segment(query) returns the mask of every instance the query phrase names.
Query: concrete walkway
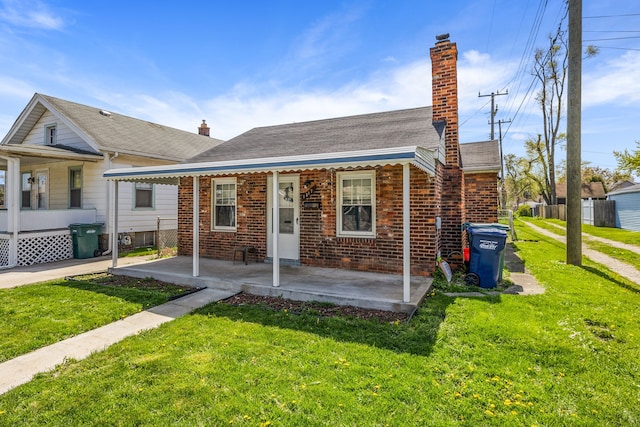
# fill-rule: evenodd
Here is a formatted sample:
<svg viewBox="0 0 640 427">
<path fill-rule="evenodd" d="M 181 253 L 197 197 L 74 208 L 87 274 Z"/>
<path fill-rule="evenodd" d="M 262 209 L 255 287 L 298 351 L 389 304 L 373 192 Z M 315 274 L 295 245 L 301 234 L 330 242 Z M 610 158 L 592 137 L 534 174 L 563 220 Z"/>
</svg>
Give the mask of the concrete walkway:
<svg viewBox="0 0 640 427">
<path fill-rule="evenodd" d="M 232 296 L 235 292 L 207 288 L 200 291 L 133 315 L 126 318 L 34 351 L 10 360 L 0 364 L 0 394 L 29 381 L 38 373 L 49 371 L 68 359 L 84 359 L 93 353 L 101 351 L 125 338 L 136 334 L 142 331 L 157 327 L 164 323 L 175 319 L 207 304 Z"/>
<path fill-rule="evenodd" d="M 583 255 L 595 262 L 604 265 L 611 270 L 639 285 L 640 285 L 640 272 L 632 266 L 623 262 L 619 261 L 600 252 L 589 249 L 587 245 L 583 243 L 582 246 L 582 251 Z M 529 222 L 525 222 L 526 225 L 539 233 L 563 243 L 566 244 L 566 240 L 565 236 L 561 236 L 545 229 L 532 224 Z M 610 241 L 613 246 L 619 246 L 617 242 Z"/>
<path fill-rule="evenodd" d="M 17 267 L 5 270 L 0 270 L 0 289 L 6 289 L 29 284 L 59 279 L 70 276 L 94 273 L 95 272 L 107 271 L 112 264 L 111 256 L 103 256 L 101 257 L 86 259 L 70 259 L 51 263 L 37 264 L 31 266 Z M 153 261 L 157 258 L 146 255 L 144 256 L 128 257 L 118 258 L 118 265 L 131 265 L 144 263 Z"/>
</svg>

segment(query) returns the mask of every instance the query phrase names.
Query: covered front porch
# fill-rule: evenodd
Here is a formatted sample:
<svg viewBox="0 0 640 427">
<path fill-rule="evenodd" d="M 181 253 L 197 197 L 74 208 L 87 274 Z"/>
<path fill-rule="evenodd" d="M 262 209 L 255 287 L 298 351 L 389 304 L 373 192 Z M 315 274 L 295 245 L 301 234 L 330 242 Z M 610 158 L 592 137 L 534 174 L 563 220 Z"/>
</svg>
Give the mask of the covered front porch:
<svg viewBox="0 0 640 427">
<path fill-rule="evenodd" d="M 95 223 L 99 218 L 95 207 L 84 208 L 82 203 L 83 173 L 99 162 L 103 161 L 103 155 L 53 146 L 22 144 L 2 144 L 0 148 L 0 168 L 2 192 L 0 199 L 0 269 L 57 261 L 67 259 L 73 255 L 72 242 L 69 225 L 75 223 Z"/>
<path fill-rule="evenodd" d="M 295 300 L 325 302 L 341 305 L 350 305 L 358 307 L 407 313 L 411 315 L 432 288 L 432 277 L 412 276 L 410 282 L 410 297 L 408 302 L 403 302 L 403 275 L 385 274 L 328 268 L 280 265 L 280 283 L 278 287 L 273 286 L 272 264 L 249 261 L 246 265 L 240 261 L 237 262 L 205 258 L 200 258 L 199 276 L 192 275 L 192 257 L 178 256 L 141 264 L 109 268 L 110 273 L 142 278 L 148 277 L 173 283 L 186 284 L 196 287 L 207 287 L 267 296 L 276 296 Z"/>
<path fill-rule="evenodd" d="M 199 286 L 214 286 L 257 294 L 284 297 L 301 300 L 313 300 L 412 313 L 430 289 L 431 279 L 427 279 L 430 255 L 434 260 L 438 245 L 439 223 L 435 206 L 428 199 L 436 190 L 425 191 L 426 183 L 436 172 L 437 152 L 416 146 L 334 153 L 182 164 L 169 166 L 114 169 L 105 172 L 103 176 L 114 182 L 113 212 L 118 212 L 118 188 L 121 181 L 147 182 L 171 184 L 181 183 L 183 191 L 180 201 L 183 205 L 182 231 L 179 252 L 190 257 L 180 257 L 170 261 L 154 263 L 139 269 L 118 270 L 117 244 L 112 245 L 113 272 L 140 277 L 149 277 Z M 283 190 L 280 176 L 297 172 L 326 170 L 329 202 L 322 214 L 327 217 L 336 212 L 335 197 L 337 193 L 334 184 L 339 170 L 371 169 L 388 167 L 386 173 L 395 176 L 395 186 L 388 184 L 374 191 L 395 215 L 380 225 L 381 229 L 393 225 L 384 233 L 361 235 L 338 236 L 334 217 L 326 241 L 334 243 L 340 236 L 344 244 L 336 250 L 340 255 L 340 263 L 348 263 L 366 249 L 361 242 L 391 239 L 374 256 L 380 263 L 385 262 L 394 269 L 379 269 L 370 262 L 344 268 L 314 264 L 314 257 L 321 257 L 322 253 L 310 250 L 302 266 L 291 265 L 290 260 L 299 261 L 299 257 L 292 258 L 286 251 L 287 247 L 300 248 L 300 241 L 288 246 L 281 226 L 268 228 L 265 224 L 279 224 L 280 210 L 288 203 L 294 206 L 294 216 L 286 216 L 294 235 L 299 235 L 300 223 L 318 225 L 318 221 L 307 223 L 296 212 L 305 196 L 296 191 L 299 184 L 286 183 Z M 244 240 L 237 240 L 238 232 L 236 228 L 213 235 L 210 220 L 211 189 L 208 180 L 217 176 L 242 176 L 232 183 L 235 194 L 238 179 L 248 184 L 239 194 L 256 194 L 256 201 L 240 199 L 239 204 L 251 207 L 239 216 L 244 220 L 251 215 L 258 216 L 255 233 L 245 232 Z M 260 260 L 270 259 L 271 263 L 234 265 L 229 259 L 229 252 L 247 244 L 260 251 Z M 415 192 L 414 205 L 423 208 L 411 218 L 411 170 L 414 169 L 414 185 L 421 186 L 421 192 Z M 217 243 L 230 241 L 234 244 L 225 246 L 226 253 L 208 257 L 206 251 Z M 412 271 L 412 230 L 415 234 L 414 254 L 423 257 L 419 266 Z M 393 198 L 381 196 L 393 186 Z M 115 214 L 113 226 L 117 229 L 119 218 Z M 265 236 L 268 240 L 266 252 L 262 241 Z M 270 220 L 263 217 L 265 211 L 271 214 Z M 421 254 L 430 249 L 428 257 Z M 261 178 L 247 179 L 243 175 Z M 428 237 L 433 232 L 434 240 Z"/>
</svg>

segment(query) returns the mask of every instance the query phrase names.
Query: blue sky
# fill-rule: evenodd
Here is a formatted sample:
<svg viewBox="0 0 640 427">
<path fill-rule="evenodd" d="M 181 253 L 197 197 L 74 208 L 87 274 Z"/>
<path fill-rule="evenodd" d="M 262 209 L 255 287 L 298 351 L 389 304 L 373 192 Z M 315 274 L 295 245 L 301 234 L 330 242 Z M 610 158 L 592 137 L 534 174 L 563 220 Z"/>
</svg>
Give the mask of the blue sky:
<svg viewBox="0 0 640 427">
<path fill-rule="evenodd" d="M 35 91 L 194 132 L 205 118 L 213 136 L 226 140 L 253 127 L 431 105 L 429 50 L 438 34 L 449 33 L 459 49 L 460 131 L 462 143 L 489 139 L 489 98 L 477 95 L 508 90 L 509 95 L 497 97 L 497 119 L 514 121 L 504 125 L 504 152 L 524 155 L 523 141 L 541 132 L 541 118 L 528 89 L 531 83 L 532 48 L 545 46 L 545 37 L 556 30 L 563 12 L 563 0 L 483 0 L 449 1 L 401 0 L 393 1 L 353 0 L 232 2 L 184 0 L 179 2 L 120 1 L 0 0 L 0 136 L 5 135 Z M 598 56 L 583 63 L 582 159 L 600 167 L 616 168 L 613 150 L 635 149 L 640 136 L 640 10 L 637 0 L 605 1 L 585 0 L 583 6 L 585 44 L 603 46 Z"/>
</svg>

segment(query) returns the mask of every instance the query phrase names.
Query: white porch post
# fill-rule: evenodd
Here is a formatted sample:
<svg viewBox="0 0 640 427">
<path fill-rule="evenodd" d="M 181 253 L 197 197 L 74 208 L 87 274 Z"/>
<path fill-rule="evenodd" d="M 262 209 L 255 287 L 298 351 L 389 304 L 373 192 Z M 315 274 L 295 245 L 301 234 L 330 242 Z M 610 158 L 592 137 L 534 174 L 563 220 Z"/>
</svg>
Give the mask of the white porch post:
<svg viewBox="0 0 640 427">
<path fill-rule="evenodd" d="M 280 284 L 279 253 L 278 254 L 279 244 L 278 240 L 279 232 L 279 174 L 277 171 L 273 171 L 272 188 L 272 206 L 273 210 L 272 217 L 272 237 L 273 279 L 273 286 L 277 288 Z"/>
<path fill-rule="evenodd" d="M 114 179 L 113 183 L 112 204 L 112 231 L 111 235 L 112 259 L 112 266 L 113 268 L 117 267 L 118 253 L 119 246 L 118 245 L 118 217 L 119 207 L 118 209 L 119 196 L 118 192 L 119 188 L 119 181 Z"/>
<path fill-rule="evenodd" d="M 403 302 L 407 303 L 410 302 L 410 283 L 411 279 L 410 264 L 410 166 L 408 163 L 403 165 Z"/>
<path fill-rule="evenodd" d="M 6 158 L 7 164 L 7 173 L 5 185 L 6 197 L 6 203 L 8 208 L 7 215 L 7 231 L 12 234 L 9 244 L 8 267 L 12 267 L 18 264 L 18 242 L 20 227 L 20 213 L 21 199 L 20 158 Z"/>
<path fill-rule="evenodd" d="M 199 277 L 199 207 L 199 177 L 194 175 L 193 180 L 193 236 L 192 242 L 193 246 L 192 251 L 193 252 L 192 259 L 193 266 L 192 267 L 193 271 L 192 275 L 195 277 Z"/>
</svg>

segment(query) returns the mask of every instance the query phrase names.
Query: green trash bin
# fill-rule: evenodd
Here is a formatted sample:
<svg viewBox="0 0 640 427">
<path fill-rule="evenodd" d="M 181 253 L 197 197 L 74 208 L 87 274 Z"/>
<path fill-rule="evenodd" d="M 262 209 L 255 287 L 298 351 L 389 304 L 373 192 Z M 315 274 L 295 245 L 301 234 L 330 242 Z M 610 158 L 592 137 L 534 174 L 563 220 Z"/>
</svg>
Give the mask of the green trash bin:
<svg viewBox="0 0 640 427">
<path fill-rule="evenodd" d="M 77 223 L 68 225 L 72 236 L 73 250 L 73 257 L 77 259 L 82 259 L 94 257 L 100 255 L 99 244 L 99 237 L 102 232 L 102 224 L 80 224 Z"/>
</svg>

